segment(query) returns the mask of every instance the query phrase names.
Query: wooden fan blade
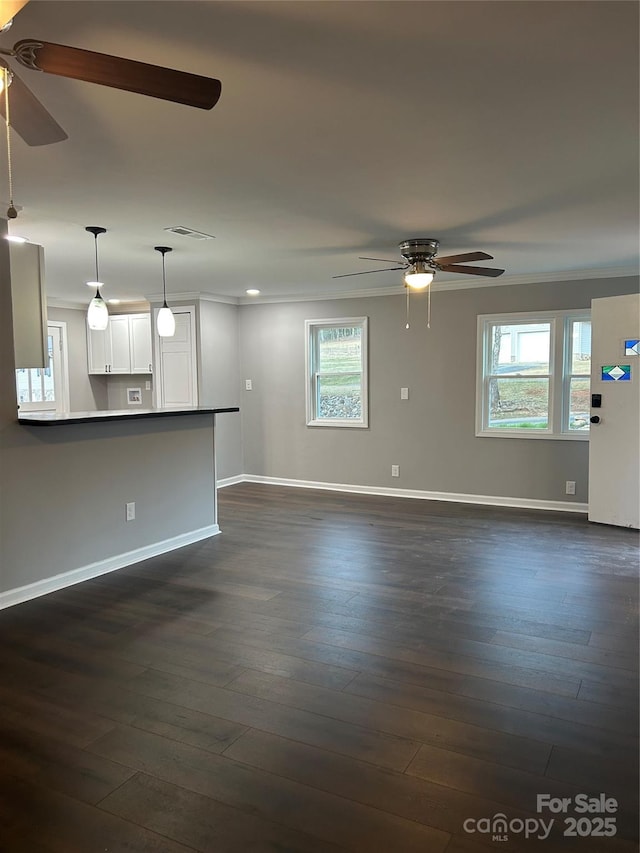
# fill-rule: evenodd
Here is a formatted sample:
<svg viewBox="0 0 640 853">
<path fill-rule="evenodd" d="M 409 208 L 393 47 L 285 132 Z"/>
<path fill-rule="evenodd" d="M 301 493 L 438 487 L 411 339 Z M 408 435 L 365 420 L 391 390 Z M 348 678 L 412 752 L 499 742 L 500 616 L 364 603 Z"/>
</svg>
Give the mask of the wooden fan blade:
<svg viewBox="0 0 640 853">
<path fill-rule="evenodd" d="M 6 24 L 27 4 L 28 0 L 0 0 L 0 28 Z"/>
<path fill-rule="evenodd" d="M 359 256 L 359 259 L 365 260 L 369 260 L 381 262 L 398 263 L 398 261 L 397 260 L 385 259 L 375 258 L 369 257 Z"/>
<path fill-rule="evenodd" d="M 384 271 L 390 271 L 403 270 L 407 267 L 403 266 L 401 267 L 386 268 L 384 269 L 370 270 L 348 274 L 344 274 L 335 276 L 332 276 L 333 279 L 352 276 L 367 274 L 376 273 Z"/>
<path fill-rule="evenodd" d="M 208 110 L 216 104 L 221 94 L 221 84 L 219 80 L 118 57 L 52 43 L 21 39 L 14 47 L 17 59 L 27 67 L 34 67 L 45 72 L 132 92 Z"/>
<path fill-rule="evenodd" d="M 9 89 L 9 105 L 11 126 L 26 143 L 31 146 L 37 146 L 51 144 L 65 140 L 69 137 L 42 104 L 13 71 L 13 77 Z M 0 99 L 0 115 L 6 119 L 5 110 L 5 99 L 3 95 Z M 0 58 L 0 67 L 9 68 L 6 63 Z"/>
<path fill-rule="evenodd" d="M 491 277 L 496 277 L 501 275 L 506 271 L 501 269 L 476 267 L 463 265 L 452 265 L 454 264 L 441 265 L 437 262 L 437 268 L 442 271 L 447 272 L 460 273 L 472 275 L 477 275 Z"/>
<path fill-rule="evenodd" d="M 446 264 L 453 264 L 461 262 L 484 260 L 488 260 L 493 259 L 493 256 L 481 251 L 475 251 L 477 252 L 472 252 L 449 256 L 441 257 L 436 257 L 436 261 L 439 265 Z"/>
</svg>

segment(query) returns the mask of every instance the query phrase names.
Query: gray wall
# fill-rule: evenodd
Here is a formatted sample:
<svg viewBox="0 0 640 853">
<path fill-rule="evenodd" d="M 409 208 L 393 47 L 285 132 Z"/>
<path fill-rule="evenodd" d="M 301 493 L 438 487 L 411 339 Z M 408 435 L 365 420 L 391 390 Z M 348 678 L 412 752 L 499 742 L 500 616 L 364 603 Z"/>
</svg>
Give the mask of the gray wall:
<svg viewBox="0 0 640 853">
<path fill-rule="evenodd" d="M 86 311 L 82 310 L 48 307 L 48 320 L 66 322 L 67 335 L 70 407 L 71 411 L 88 411 L 103 410 L 109 408 L 107 378 L 100 376 L 89 376 L 88 370 L 86 323 Z"/>
<path fill-rule="evenodd" d="M 199 401 L 201 405 L 224 406 L 238 406 L 240 396 L 239 359 L 239 335 L 238 306 L 229 304 L 200 300 L 198 308 L 198 334 L 199 340 L 198 355 Z M 243 473 L 242 440 L 239 415 L 235 414 L 220 415 L 217 420 L 217 450 L 216 455 L 218 479 L 223 479 Z"/>
<path fill-rule="evenodd" d="M 124 422 L 119 425 L 96 424 L 42 428 L 18 426 L 16 419 L 15 368 L 13 354 L 8 243 L 2 237 L 6 232 L 6 222 L 0 219 L 0 592 L 11 589 L 214 524 L 212 432 L 210 416 L 150 422 Z M 137 501 L 137 520 L 129 523 L 124 522 L 126 501 Z"/>
<path fill-rule="evenodd" d="M 70 411 L 116 410 L 131 408 L 151 408 L 153 404 L 153 385 L 149 391 L 145 387 L 145 382 L 154 380 L 150 374 L 107 376 L 92 375 L 88 374 L 88 365 L 86 323 L 86 310 L 48 307 L 48 319 L 65 322 L 67 326 L 67 339 L 69 363 Z M 130 406 L 127 399 L 127 388 L 141 388 L 142 402 L 141 406 Z M 141 313 L 140 305 L 135 305 L 128 313 Z M 124 308 L 120 313 L 127 313 Z"/>
<path fill-rule="evenodd" d="M 153 408 L 153 377 L 149 374 L 136 374 L 134 375 L 121 375 L 108 377 L 106 381 L 108 392 L 108 409 L 115 410 L 130 409 L 134 411 L 141 408 Z M 141 389 L 141 404 L 132 404 L 128 402 L 127 392 L 129 388 Z M 145 387 L 147 382 L 151 384 L 150 390 Z"/>
<path fill-rule="evenodd" d="M 475 437 L 476 357 L 477 315 L 484 314 L 541 310 L 589 308 L 591 298 L 638 291 L 638 282 L 634 278 L 607 279 L 441 291 L 433 293 L 431 329 L 427 331 L 425 295 L 413 297 L 411 329 L 404 330 L 405 295 L 309 302 L 262 304 L 240 307 L 241 379 L 252 378 L 253 391 L 242 391 L 241 402 L 245 474 L 345 484 L 519 498 L 587 502 L 588 442 Z M 304 319 L 369 316 L 369 429 L 311 428 L 305 426 Z M 565 480 L 576 480 L 576 496 L 565 496 Z M 390 478 L 391 464 L 400 464 L 401 478 Z M 410 388 L 410 400 L 400 401 L 400 387 Z"/>
</svg>

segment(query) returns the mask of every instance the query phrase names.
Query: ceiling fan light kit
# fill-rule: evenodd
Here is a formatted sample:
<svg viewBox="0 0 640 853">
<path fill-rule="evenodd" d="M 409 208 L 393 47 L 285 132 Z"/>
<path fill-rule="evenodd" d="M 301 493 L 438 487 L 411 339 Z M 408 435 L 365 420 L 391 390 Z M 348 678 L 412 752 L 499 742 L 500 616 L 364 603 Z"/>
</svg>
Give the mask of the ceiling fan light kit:
<svg viewBox="0 0 640 853">
<path fill-rule="evenodd" d="M 410 266 L 404 277 L 405 284 L 414 289 L 423 289 L 429 285 L 433 280 L 435 273 L 428 268 L 426 263 L 422 261 L 417 261 Z"/>
</svg>

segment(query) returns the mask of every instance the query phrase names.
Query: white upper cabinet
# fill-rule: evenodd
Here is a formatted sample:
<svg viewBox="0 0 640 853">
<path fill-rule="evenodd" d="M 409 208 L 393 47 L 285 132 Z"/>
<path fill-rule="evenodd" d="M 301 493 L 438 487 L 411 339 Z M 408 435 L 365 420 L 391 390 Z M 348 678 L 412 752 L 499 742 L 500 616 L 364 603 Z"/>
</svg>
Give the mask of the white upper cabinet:
<svg viewBox="0 0 640 853">
<path fill-rule="evenodd" d="M 152 372 L 151 337 L 151 323 L 150 314 L 131 314 L 129 315 L 110 315 L 108 327 L 102 331 L 87 329 L 88 359 L 88 369 L 90 374 L 132 374 L 141 373 L 148 374 Z"/>
<path fill-rule="evenodd" d="M 130 348 L 131 370 L 131 374 L 142 373 L 152 373 L 152 341 L 150 315 L 130 315 Z"/>
<path fill-rule="evenodd" d="M 111 351 L 110 368 L 109 373 L 120 374 L 127 374 L 131 373 L 130 339 L 130 328 L 129 317 L 126 315 L 117 315 L 109 318 L 108 328 L 111 340 Z"/>
</svg>

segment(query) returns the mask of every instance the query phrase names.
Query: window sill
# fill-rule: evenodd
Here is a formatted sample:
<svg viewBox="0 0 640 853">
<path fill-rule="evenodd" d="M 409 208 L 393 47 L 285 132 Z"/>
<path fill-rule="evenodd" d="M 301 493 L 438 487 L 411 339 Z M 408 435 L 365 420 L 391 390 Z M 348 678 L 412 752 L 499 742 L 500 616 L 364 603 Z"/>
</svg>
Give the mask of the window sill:
<svg viewBox="0 0 640 853">
<path fill-rule="evenodd" d="M 527 430 L 501 430 L 492 430 L 476 431 L 476 437 L 493 438 L 512 438 L 521 439 L 575 441 L 589 441 L 589 432 L 571 433 L 562 433 L 538 432 Z"/>
<path fill-rule="evenodd" d="M 314 420 L 308 421 L 306 425 L 309 427 L 360 428 L 368 428 L 368 423 L 360 421 L 334 420 L 325 419 L 321 420 Z"/>
</svg>

